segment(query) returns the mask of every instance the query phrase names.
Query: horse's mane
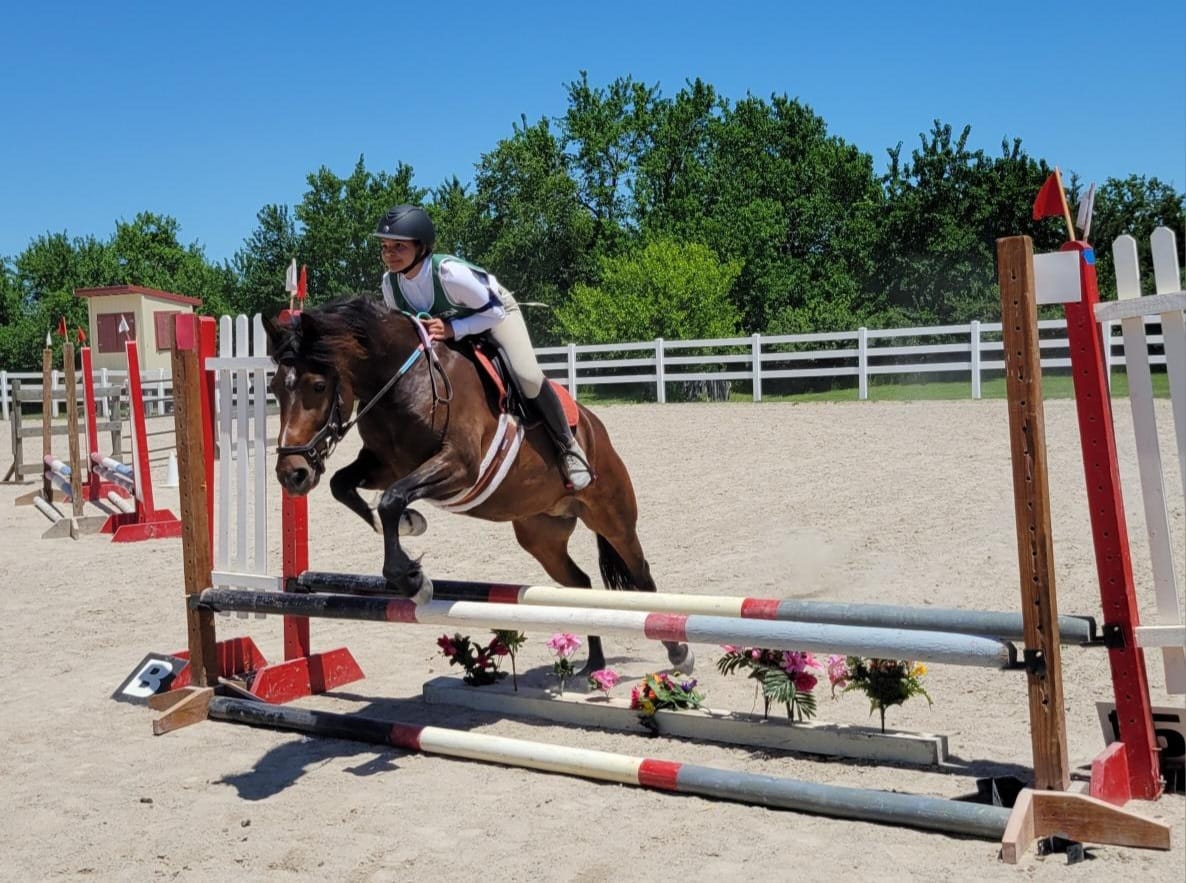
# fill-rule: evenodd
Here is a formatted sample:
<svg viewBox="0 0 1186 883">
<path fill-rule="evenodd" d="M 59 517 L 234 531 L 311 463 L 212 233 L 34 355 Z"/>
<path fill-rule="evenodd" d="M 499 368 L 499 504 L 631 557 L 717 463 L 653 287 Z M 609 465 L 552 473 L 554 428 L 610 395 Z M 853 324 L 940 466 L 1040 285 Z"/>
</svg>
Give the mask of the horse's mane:
<svg viewBox="0 0 1186 883">
<path fill-rule="evenodd" d="M 384 304 L 369 296 L 342 298 L 303 312 L 295 324 L 286 328 L 287 334 L 273 354 L 276 361 L 299 360 L 346 375 L 351 374 L 350 366 L 361 363 L 377 350 L 375 343 L 379 333 L 393 314 Z"/>
</svg>

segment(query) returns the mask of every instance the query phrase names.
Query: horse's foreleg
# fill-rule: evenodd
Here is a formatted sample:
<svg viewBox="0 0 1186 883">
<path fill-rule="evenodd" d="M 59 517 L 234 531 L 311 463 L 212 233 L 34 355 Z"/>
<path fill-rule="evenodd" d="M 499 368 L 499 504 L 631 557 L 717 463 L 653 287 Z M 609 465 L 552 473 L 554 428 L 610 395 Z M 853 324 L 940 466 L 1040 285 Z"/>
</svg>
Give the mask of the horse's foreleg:
<svg viewBox="0 0 1186 883">
<path fill-rule="evenodd" d="M 368 448 L 363 448 L 354 462 L 335 472 L 330 481 L 331 492 L 336 499 L 357 514 L 377 532 L 382 532 L 382 524 L 377 514 L 358 492 L 358 488 L 377 489 L 384 487 L 390 480 L 390 475 L 376 456 Z M 403 536 L 416 536 L 425 532 L 427 523 L 423 516 L 414 510 L 406 509 L 402 515 L 398 533 Z"/>
<path fill-rule="evenodd" d="M 377 532 L 381 529 L 370 506 L 358 492 L 358 488 L 369 484 L 377 478 L 382 467 L 375 455 L 368 448 L 363 448 L 353 462 L 335 472 L 330 481 L 331 492 L 335 499 L 357 514 Z"/>
<path fill-rule="evenodd" d="M 404 523 L 408 505 L 415 500 L 426 497 L 443 498 L 460 489 L 458 475 L 459 469 L 455 458 L 450 461 L 442 452 L 426 461 L 411 473 L 395 482 L 384 491 L 378 505 L 378 512 L 384 538 L 384 561 L 382 573 L 393 593 L 414 599 L 418 604 L 432 599 L 432 583 L 423 573 L 418 561 L 413 561 L 403 550 L 399 542 L 400 526 Z"/>
<path fill-rule="evenodd" d="M 569 555 L 567 545 L 577 522 L 576 517 L 554 516 L 543 514 L 516 520 L 512 523 L 519 545 L 538 561 L 552 580 L 561 587 L 591 588 L 592 584 L 590 578 Z M 588 654 L 586 664 L 577 675 L 584 677 L 594 671 L 605 668 L 606 662 L 601 640 L 598 636 L 587 636 Z"/>
</svg>

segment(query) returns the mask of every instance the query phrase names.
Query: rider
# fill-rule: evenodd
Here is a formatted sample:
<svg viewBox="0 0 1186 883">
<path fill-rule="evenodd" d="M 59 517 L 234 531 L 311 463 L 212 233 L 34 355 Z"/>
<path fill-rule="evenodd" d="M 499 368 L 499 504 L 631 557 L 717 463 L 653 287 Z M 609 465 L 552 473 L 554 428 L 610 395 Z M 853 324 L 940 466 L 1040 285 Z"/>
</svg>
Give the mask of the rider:
<svg viewBox="0 0 1186 883">
<path fill-rule="evenodd" d="M 586 456 L 571 431 L 561 401 L 539 367 L 522 313 L 509 291 L 491 273 L 451 255 L 434 254 L 435 228 L 427 213 L 419 206 L 401 205 L 391 208 L 377 223 L 375 235 L 381 239 L 381 258 L 386 267 L 381 286 L 384 300 L 389 307 L 418 315 L 432 339 L 448 340 L 486 333 L 502 348 L 522 395 L 538 411 L 559 447 L 561 467 L 569 486 L 577 492 L 587 487 L 594 478 Z"/>
</svg>

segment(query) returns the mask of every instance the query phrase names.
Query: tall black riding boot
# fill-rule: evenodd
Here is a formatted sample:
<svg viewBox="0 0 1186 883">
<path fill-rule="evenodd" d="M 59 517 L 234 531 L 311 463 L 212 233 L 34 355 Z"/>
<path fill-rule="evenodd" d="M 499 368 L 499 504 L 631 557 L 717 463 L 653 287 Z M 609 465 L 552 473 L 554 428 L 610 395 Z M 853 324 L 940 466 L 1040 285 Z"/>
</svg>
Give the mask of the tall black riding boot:
<svg viewBox="0 0 1186 883">
<path fill-rule="evenodd" d="M 539 395 L 530 401 L 543 420 L 560 451 L 560 465 L 568 484 L 573 490 L 580 491 L 586 488 L 593 480 L 594 476 L 586 455 L 575 438 L 568 424 L 561 401 L 549 382 L 546 380 Z"/>
</svg>

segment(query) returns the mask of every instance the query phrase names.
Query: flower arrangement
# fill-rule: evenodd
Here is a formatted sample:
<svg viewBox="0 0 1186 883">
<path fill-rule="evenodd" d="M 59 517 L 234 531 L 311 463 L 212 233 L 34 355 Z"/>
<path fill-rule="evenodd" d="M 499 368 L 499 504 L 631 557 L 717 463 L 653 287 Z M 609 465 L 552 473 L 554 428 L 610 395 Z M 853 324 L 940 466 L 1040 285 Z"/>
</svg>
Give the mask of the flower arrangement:
<svg viewBox="0 0 1186 883">
<path fill-rule="evenodd" d="M 492 647 L 497 641 L 498 647 L 495 654 L 509 656 L 511 667 L 512 682 L 514 691 L 518 690 L 517 680 L 516 657 L 517 652 L 527 639 L 525 634 L 516 630 L 500 629 L 492 630 L 496 638 L 491 643 Z"/>
<path fill-rule="evenodd" d="M 795 651 L 772 650 L 760 648 L 745 648 L 724 644 L 725 655 L 717 661 L 717 669 L 726 676 L 741 670 L 748 670 L 748 677 L 757 681 L 760 685 L 764 705 L 763 716 L 767 718 L 772 701 L 785 706 L 789 720 L 793 723 L 797 716 L 800 721 L 815 716 L 817 705 L 813 691 L 819 679 L 810 669 L 821 669 L 820 665 L 811 653 Z"/>
<path fill-rule="evenodd" d="M 611 669 L 599 669 L 590 673 L 588 679 L 589 689 L 600 690 L 604 698 L 608 700 L 609 691 L 620 682 L 620 675 L 615 671 Z"/>
<path fill-rule="evenodd" d="M 630 708 L 639 711 L 639 719 L 643 726 L 653 734 L 658 734 L 658 724 L 655 718 L 655 713 L 660 710 L 700 709 L 705 695 L 695 689 L 698 683 L 696 679 L 680 680 L 681 672 L 675 671 L 670 674 L 664 673 L 654 673 L 646 675 L 642 683 L 632 690 Z"/>
<path fill-rule="evenodd" d="M 553 674 L 559 679 L 559 693 L 563 695 L 567 680 L 575 673 L 570 659 L 582 642 L 578 637 L 570 633 L 559 633 L 553 635 L 547 642 L 547 646 L 552 652 L 556 658 L 553 664 Z"/>
<path fill-rule="evenodd" d="M 495 629 L 494 636 L 486 646 L 479 645 L 466 636 L 456 633 L 452 636 L 442 635 L 436 643 L 443 654 L 449 659 L 450 665 L 459 665 L 466 671 L 462 679 L 467 685 L 478 686 L 494 683 L 507 675 L 499 670 L 501 659 L 507 656 L 511 658 L 513 669 L 515 653 L 527 638 L 519 632 Z M 514 682 L 517 690 L 517 675 Z"/>
<path fill-rule="evenodd" d="M 845 693 L 856 690 L 863 692 L 870 699 L 870 715 L 875 709 L 880 715 L 881 731 L 885 733 L 885 711 L 890 707 L 903 704 L 909 698 L 920 695 L 926 698 L 930 706 L 934 703 L 920 680 L 926 673 L 926 665 L 905 660 L 851 657 L 829 657 L 828 675 L 833 687 L 833 695 L 838 687 Z"/>
</svg>

